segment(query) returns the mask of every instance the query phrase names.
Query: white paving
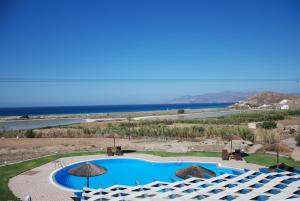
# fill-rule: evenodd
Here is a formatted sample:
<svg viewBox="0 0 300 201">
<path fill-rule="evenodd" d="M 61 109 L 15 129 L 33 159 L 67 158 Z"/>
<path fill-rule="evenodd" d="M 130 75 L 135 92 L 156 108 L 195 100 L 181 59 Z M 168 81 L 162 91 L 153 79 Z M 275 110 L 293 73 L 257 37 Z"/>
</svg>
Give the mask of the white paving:
<svg viewBox="0 0 300 201">
<path fill-rule="evenodd" d="M 253 171 L 249 171 L 233 178 L 231 174 L 224 174 L 220 176 L 204 180 L 197 178 L 192 178 L 178 182 L 173 183 L 163 182 L 153 182 L 143 186 L 134 187 L 117 185 L 104 189 L 94 189 L 84 188 L 81 201 L 100 201 L 109 200 L 113 201 L 128 200 L 139 200 L 143 198 L 150 200 L 168 200 L 172 199 L 193 201 L 198 200 L 237 200 L 241 201 L 252 200 L 264 200 L 265 197 L 269 200 L 283 200 L 287 199 L 300 200 L 300 174 L 291 174 L 290 172 L 274 173 L 261 173 Z M 278 185 L 285 185 L 284 189 L 279 188 Z M 262 185 L 258 187 L 253 187 L 254 184 Z M 228 184 L 237 185 L 234 187 L 228 186 Z M 210 184 L 204 187 L 203 184 Z"/>
</svg>

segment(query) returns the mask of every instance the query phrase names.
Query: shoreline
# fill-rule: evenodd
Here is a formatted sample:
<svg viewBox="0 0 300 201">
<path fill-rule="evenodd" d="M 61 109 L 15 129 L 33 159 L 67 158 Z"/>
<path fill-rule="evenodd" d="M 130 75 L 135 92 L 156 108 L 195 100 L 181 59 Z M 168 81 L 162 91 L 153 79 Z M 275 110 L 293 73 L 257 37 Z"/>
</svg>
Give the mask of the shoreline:
<svg viewBox="0 0 300 201">
<path fill-rule="evenodd" d="M 141 113 L 167 113 L 176 111 L 180 109 L 183 109 L 187 111 L 192 110 L 204 110 L 219 109 L 223 109 L 227 108 L 234 103 L 189 103 L 184 103 L 182 104 L 156 104 L 134 105 L 123 105 L 91 106 L 81 106 L 59 107 L 39 107 L 27 108 L 27 110 L 24 108 L 20 108 L 20 111 L 4 111 L 7 110 L 18 110 L 18 108 L 0 108 L 0 120 L 10 119 L 8 120 L 17 119 L 28 119 L 28 117 L 31 119 L 41 119 L 54 117 L 57 118 L 83 118 L 83 116 L 94 116 L 98 117 L 115 116 L 126 115 L 130 114 L 137 115 Z M 50 111 L 44 109 L 55 108 Z M 91 107 L 95 107 L 92 110 Z M 60 108 L 59 110 L 56 108 Z"/>
<path fill-rule="evenodd" d="M 138 112 L 125 112 L 115 113 L 112 115 L 96 114 L 98 115 L 76 115 L 78 116 L 70 115 L 48 115 L 43 117 L 27 119 L 12 118 L 0 118 L 0 130 L 25 130 L 43 128 L 62 126 L 74 124 L 86 123 L 101 122 L 112 122 L 134 120 L 134 121 L 151 120 L 165 120 L 188 119 L 194 119 L 201 118 L 214 117 L 228 115 L 243 112 L 242 110 L 239 110 L 227 108 L 221 108 L 209 109 L 191 109 L 185 110 L 185 114 L 178 114 L 177 110 L 160 111 Z"/>
<path fill-rule="evenodd" d="M 182 115 L 199 113 L 208 112 L 219 112 L 237 110 L 230 108 L 227 107 L 223 108 L 214 108 L 192 109 L 184 109 L 184 114 L 179 114 L 177 113 L 178 109 L 162 110 L 143 111 L 129 112 L 123 112 L 101 113 L 91 113 L 69 114 L 59 114 L 35 115 L 29 116 L 31 117 L 27 119 L 25 118 L 21 118 L 21 116 L 0 116 L 0 122 L 21 121 L 43 120 L 68 119 L 72 120 L 73 119 L 97 119 L 102 118 L 100 119 L 122 118 L 131 118 L 147 116 L 151 116 L 172 115 Z"/>
</svg>

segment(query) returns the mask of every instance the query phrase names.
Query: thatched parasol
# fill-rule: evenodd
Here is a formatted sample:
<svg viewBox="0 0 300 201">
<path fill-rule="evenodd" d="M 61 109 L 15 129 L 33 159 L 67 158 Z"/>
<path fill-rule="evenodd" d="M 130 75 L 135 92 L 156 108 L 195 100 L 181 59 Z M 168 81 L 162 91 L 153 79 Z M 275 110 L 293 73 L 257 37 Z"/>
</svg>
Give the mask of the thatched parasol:
<svg viewBox="0 0 300 201">
<path fill-rule="evenodd" d="M 190 177 L 189 176 L 201 178 L 205 178 L 204 174 L 206 174 L 214 177 L 216 174 L 212 171 L 203 167 L 195 165 L 193 165 L 186 168 L 181 169 L 176 171 L 176 176 L 182 178 L 182 179 L 186 179 Z"/>
<path fill-rule="evenodd" d="M 266 151 L 276 152 L 277 154 L 277 165 L 279 162 L 279 153 L 290 153 L 292 150 L 287 144 L 279 142 L 280 143 L 275 143 L 264 146 L 263 149 Z"/>
<path fill-rule="evenodd" d="M 235 140 L 241 140 L 243 139 L 239 136 L 231 134 L 231 135 L 226 136 L 223 138 L 231 142 L 231 148 L 230 153 L 232 153 L 232 141 Z"/>
<path fill-rule="evenodd" d="M 111 133 L 113 134 L 109 134 L 109 135 L 105 137 L 109 138 L 113 138 L 114 140 L 114 149 L 115 147 L 115 143 L 116 145 L 115 140 L 117 138 L 121 138 L 121 136 L 120 135 L 116 133 Z"/>
<path fill-rule="evenodd" d="M 89 187 L 89 177 L 91 177 L 98 176 L 103 174 L 108 171 L 104 168 L 95 164 L 93 164 L 88 162 L 83 164 L 82 164 L 73 168 L 68 171 L 68 173 L 74 176 L 85 177 L 87 177 L 87 187 Z"/>
</svg>

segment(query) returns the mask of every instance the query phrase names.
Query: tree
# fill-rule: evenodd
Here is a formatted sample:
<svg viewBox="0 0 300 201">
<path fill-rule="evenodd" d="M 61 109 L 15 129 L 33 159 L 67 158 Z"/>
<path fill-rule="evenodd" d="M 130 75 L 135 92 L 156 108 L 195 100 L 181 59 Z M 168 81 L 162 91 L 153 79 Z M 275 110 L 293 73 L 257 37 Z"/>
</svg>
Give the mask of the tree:
<svg viewBox="0 0 300 201">
<path fill-rule="evenodd" d="M 267 129 L 273 129 L 277 128 L 277 123 L 273 121 L 265 121 L 264 123 L 263 121 L 262 128 Z"/>
</svg>

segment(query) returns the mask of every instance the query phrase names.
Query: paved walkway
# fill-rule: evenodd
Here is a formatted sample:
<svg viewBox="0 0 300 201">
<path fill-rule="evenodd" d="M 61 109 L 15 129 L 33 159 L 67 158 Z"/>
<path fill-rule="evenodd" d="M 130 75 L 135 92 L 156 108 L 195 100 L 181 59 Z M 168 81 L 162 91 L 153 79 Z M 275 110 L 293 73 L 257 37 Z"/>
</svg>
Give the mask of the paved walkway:
<svg viewBox="0 0 300 201">
<path fill-rule="evenodd" d="M 68 191 L 60 188 L 51 183 L 49 177 L 52 172 L 57 168 L 57 164 L 51 162 L 36 168 L 12 178 L 9 182 L 9 187 L 18 198 L 24 200 L 27 195 L 31 196 L 33 201 L 65 201 L 72 200 L 71 197 L 74 196 L 73 192 Z M 253 164 L 249 164 L 243 161 L 222 161 L 221 158 L 209 157 L 162 157 L 144 154 L 138 154 L 126 154 L 125 156 L 121 156 L 121 158 L 130 158 L 145 159 L 155 161 L 190 161 L 207 162 L 211 162 L 218 163 L 225 167 L 242 168 L 247 168 L 252 170 L 256 170 L 261 167 L 257 165 Z M 67 165 L 76 162 L 105 158 L 109 158 L 104 155 L 93 155 L 91 156 L 82 156 L 62 158 L 61 160 Z M 112 158 L 118 158 L 116 157 L 109 157 Z"/>
</svg>

